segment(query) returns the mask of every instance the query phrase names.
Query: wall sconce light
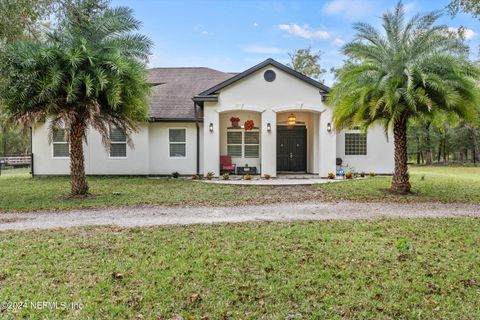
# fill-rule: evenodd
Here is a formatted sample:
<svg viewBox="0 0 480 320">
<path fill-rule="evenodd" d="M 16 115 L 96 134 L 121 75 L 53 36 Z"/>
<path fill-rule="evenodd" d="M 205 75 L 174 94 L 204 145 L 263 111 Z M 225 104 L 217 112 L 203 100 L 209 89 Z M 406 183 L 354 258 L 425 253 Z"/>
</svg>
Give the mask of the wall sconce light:
<svg viewBox="0 0 480 320">
<path fill-rule="evenodd" d="M 330 133 L 332 129 L 331 123 L 328 123 L 327 126 L 327 131 Z"/>
<path fill-rule="evenodd" d="M 209 126 L 209 130 L 212 134 L 213 130 L 213 123 L 210 123 Z"/>
<path fill-rule="evenodd" d="M 269 123 L 267 123 L 267 132 L 271 132 L 271 124 Z"/>
</svg>

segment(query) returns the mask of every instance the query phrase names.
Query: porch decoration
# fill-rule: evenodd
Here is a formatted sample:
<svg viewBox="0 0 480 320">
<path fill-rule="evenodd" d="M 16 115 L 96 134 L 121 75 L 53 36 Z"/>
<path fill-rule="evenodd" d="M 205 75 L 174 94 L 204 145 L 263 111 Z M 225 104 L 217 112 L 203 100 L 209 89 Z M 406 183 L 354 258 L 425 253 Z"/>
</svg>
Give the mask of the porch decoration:
<svg viewBox="0 0 480 320">
<path fill-rule="evenodd" d="M 247 131 L 254 129 L 254 121 L 252 120 L 247 120 L 244 124 L 244 129 Z"/>
<path fill-rule="evenodd" d="M 288 118 L 288 122 L 287 122 L 289 126 L 294 126 L 296 123 L 296 116 L 292 113 L 291 113 Z"/>
<path fill-rule="evenodd" d="M 232 116 L 230 119 L 230 121 L 232 125 L 233 128 L 239 128 L 240 126 L 239 127 L 240 118 L 235 116 Z"/>
</svg>

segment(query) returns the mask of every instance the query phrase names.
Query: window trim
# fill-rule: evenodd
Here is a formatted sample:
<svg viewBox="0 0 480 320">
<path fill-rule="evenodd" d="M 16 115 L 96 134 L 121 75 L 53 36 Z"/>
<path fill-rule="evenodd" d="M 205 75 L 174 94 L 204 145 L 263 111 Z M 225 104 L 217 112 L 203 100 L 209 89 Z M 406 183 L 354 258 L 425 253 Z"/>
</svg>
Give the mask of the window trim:
<svg viewBox="0 0 480 320">
<path fill-rule="evenodd" d="M 345 157 L 352 157 L 363 158 L 368 157 L 368 133 L 366 132 L 362 132 L 362 130 L 358 129 L 352 129 L 354 128 L 346 130 L 343 132 L 344 138 L 344 148 L 343 153 Z M 365 134 L 365 154 L 356 155 L 346 154 L 346 149 L 347 145 L 346 140 L 346 134 L 363 134 L 361 133 Z"/>
<path fill-rule="evenodd" d="M 128 149 L 128 147 L 127 138 L 125 134 L 125 142 L 114 142 L 110 140 L 110 147 L 108 151 L 108 159 L 113 160 L 122 160 L 127 159 Z M 111 156 L 111 149 L 110 149 L 112 144 L 125 144 L 125 156 Z M 111 135 L 111 129 L 113 128 L 110 128 L 109 131 L 109 135 Z"/>
<path fill-rule="evenodd" d="M 228 156 L 228 147 L 229 145 L 236 146 L 241 146 L 241 155 L 240 157 L 236 157 L 232 156 L 230 157 L 237 159 L 260 159 L 261 157 L 261 133 L 260 129 L 254 129 L 246 131 L 244 130 L 246 129 L 238 128 L 227 128 L 226 145 L 226 153 Z M 245 133 L 248 132 L 258 132 L 259 138 L 259 143 L 257 144 L 245 143 Z M 241 132 L 241 143 L 239 144 L 229 144 L 228 141 L 228 132 Z M 245 154 L 245 146 L 258 146 L 258 157 L 246 157 Z"/>
<path fill-rule="evenodd" d="M 57 142 L 53 141 L 53 137 L 52 136 L 52 140 L 51 147 L 52 145 L 51 152 L 52 159 L 57 160 L 68 160 L 70 159 L 71 147 L 69 141 L 66 140 L 65 142 Z M 69 155 L 67 156 L 55 156 L 55 154 L 54 150 L 55 144 L 66 144 L 68 145 Z M 64 130 L 65 132 L 65 128 L 57 128 L 57 130 Z"/>
<path fill-rule="evenodd" d="M 173 159 L 177 160 L 182 159 L 182 160 L 187 159 L 187 145 L 188 141 L 187 132 L 187 127 L 169 127 L 168 130 L 167 140 L 168 144 L 168 159 Z M 170 148 L 171 144 L 184 144 L 185 146 L 185 156 L 181 157 L 172 157 L 170 152 Z M 185 141 L 183 142 L 171 142 L 170 139 L 170 131 L 173 130 L 177 130 L 179 129 L 183 129 L 185 132 Z"/>
</svg>

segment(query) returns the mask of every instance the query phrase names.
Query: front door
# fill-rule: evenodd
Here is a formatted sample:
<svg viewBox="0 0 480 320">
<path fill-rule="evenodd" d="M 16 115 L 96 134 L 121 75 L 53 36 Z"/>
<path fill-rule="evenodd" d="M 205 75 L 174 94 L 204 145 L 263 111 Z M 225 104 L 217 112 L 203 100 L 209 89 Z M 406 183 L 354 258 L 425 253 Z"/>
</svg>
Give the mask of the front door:
<svg viewBox="0 0 480 320">
<path fill-rule="evenodd" d="M 277 171 L 299 171 L 306 172 L 306 143 L 307 141 L 306 126 L 277 126 Z"/>
</svg>

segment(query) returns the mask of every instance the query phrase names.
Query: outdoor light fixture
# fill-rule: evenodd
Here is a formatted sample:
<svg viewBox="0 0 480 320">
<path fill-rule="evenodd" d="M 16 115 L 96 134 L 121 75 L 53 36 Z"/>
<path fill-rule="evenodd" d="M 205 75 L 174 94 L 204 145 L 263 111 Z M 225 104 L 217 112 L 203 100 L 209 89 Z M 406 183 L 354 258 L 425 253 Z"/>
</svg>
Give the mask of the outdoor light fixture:
<svg viewBox="0 0 480 320">
<path fill-rule="evenodd" d="M 212 132 L 213 132 L 213 123 L 210 123 L 209 126 L 209 131 Z"/>
<path fill-rule="evenodd" d="M 296 123 L 296 118 L 294 114 L 292 113 L 288 116 L 288 120 L 287 122 L 289 126 L 294 126 Z"/>
<path fill-rule="evenodd" d="M 269 123 L 267 123 L 267 132 L 271 132 L 271 124 Z"/>
<path fill-rule="evenodd" d="M 332 129 L 331 124 L 332 123 L 328 123 L 327 126 L 327 131 L 330 132 L 331 132 Z"/>
</svg>

